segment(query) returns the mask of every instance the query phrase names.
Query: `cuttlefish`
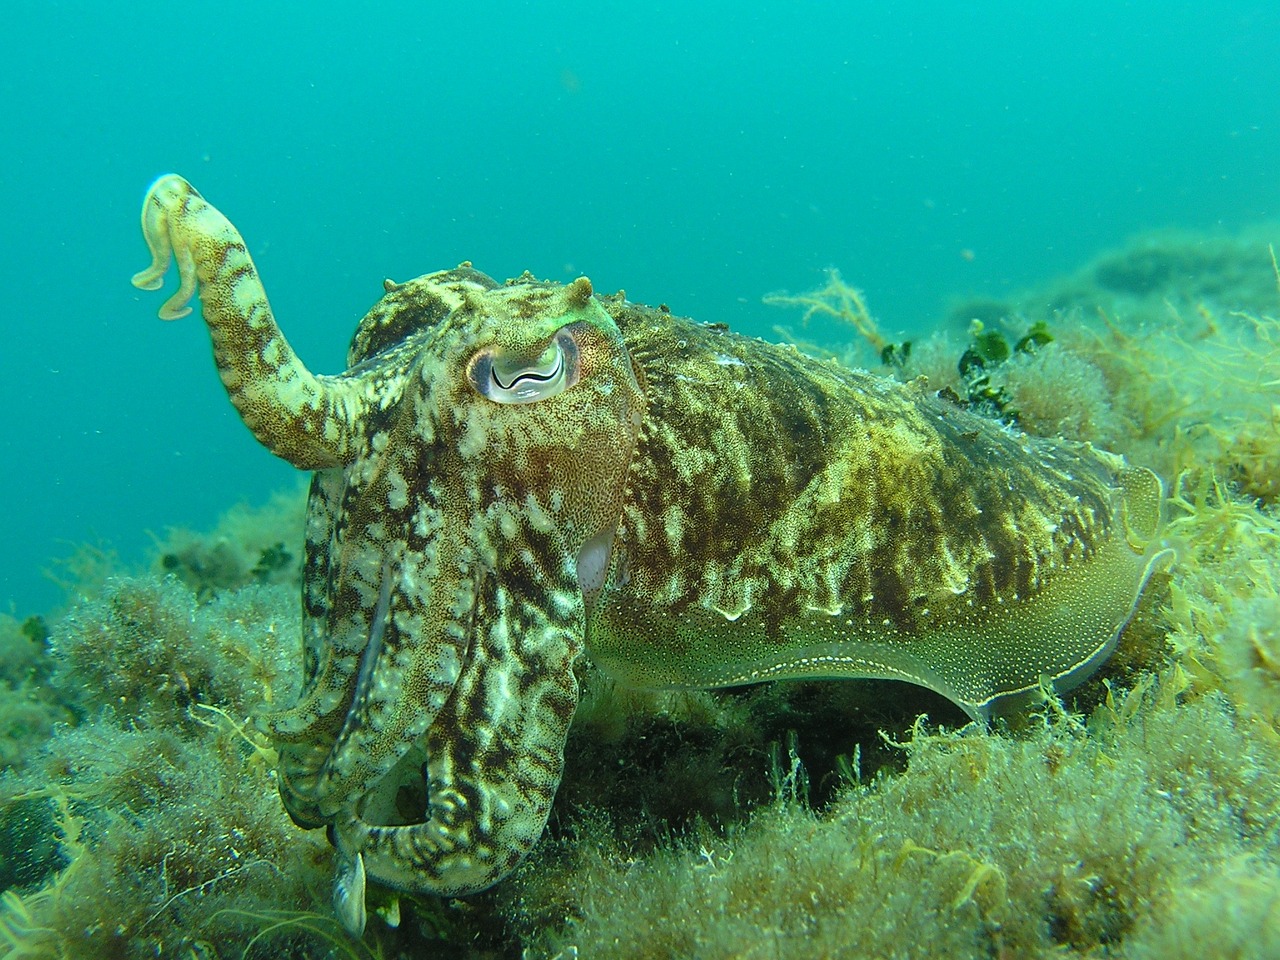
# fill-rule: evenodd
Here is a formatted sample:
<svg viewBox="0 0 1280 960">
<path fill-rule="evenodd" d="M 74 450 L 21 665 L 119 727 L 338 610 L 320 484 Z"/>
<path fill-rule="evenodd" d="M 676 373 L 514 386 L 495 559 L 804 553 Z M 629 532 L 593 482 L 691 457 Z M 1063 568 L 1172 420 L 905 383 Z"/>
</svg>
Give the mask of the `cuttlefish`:
<svg viewBox="0 0 1280 960">
<path fill-rule="evenodd" d="M 263 445 L 298 468 L 313 471 L 305 533 L 303 690 L 296 705 L 265 720 L 279 753 L 279 786 L 288 813 L 303 827 L 328 826 L 336 851 L 335 910 L 352 932 L 363 930 L 365 877 L 395 888 L 452 896 L 478 891 L 505 877 L 541 835 L 558 785 L 584 657 L 624 681 L 649 686 L 708 688 L 792 678 L 894 678 L 940 692 L 978 721 L 1018 709 L 1049 683 L 1061 691 L 1083 680 L 1108 657 L 1153 571 L 1169 560 L 1159 538 L 1163 493 L 1155 474 L 1086 444 L 1027 436 L 932 393 L 924 381 L 900 382 L 596 291 L 584 276 L 563 285 L 525 275 L 500 284 L 468 264 L 394 283 L 357 326 L 343 374 L 311 374 L 281 334 L 247 247 L 235 227 L 180 176 L 162 176 L 144 199 L 141 226 L 154 260 L 132 283 L 157 291 L 173 258 L 181 284 L 159 313 L 170 321 L 186 315 L 198 290 L 222 382 L 241 417 Z"/>
</svg>

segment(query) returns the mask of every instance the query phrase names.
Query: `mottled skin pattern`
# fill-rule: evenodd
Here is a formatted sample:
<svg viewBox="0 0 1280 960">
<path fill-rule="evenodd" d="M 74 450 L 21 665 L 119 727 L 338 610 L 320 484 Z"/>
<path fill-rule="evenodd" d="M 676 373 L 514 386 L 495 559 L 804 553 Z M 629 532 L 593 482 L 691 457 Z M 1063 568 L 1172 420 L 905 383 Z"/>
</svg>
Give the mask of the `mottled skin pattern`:
<svg viewBox="0 0 1280 960">
<path fill-rule="evenodd" d="M 585 653 L 617 675 L 647 685 L 720 686 L 780 677 L 894 677 L 941 691 L 978 719 L 1016 706 L 1048 679 L 1063 688 L 1083 678 L 1107 656 L 1161 553 L 1156 543 L 1162 496 L 1156 477 L 1088 446 L 1024 437 L 930 395 L 923 384 L 901 384 L 612 297 L 595 296 L 585 278 L 566 286 L 522 277 L 501 285 L 466 265 L 394 285 L 358 326 L 344 375 L 310 375 L 279 332 L 247 249 L 233 226 L 178 176 L 158 179 L 144 201 L 143 229 L 154 259 L 134 284 L 158 290 L 172 254 L 178 260 L 181 288 L 160 312 L 168 320 L 184 315 L 198 284 L 219 371 L 233 403 L 262 443 L 297 466 L 316 471 L 309 500 L 304 591 L 306 686 L 297 705 L 267 721 L 280 749 L 280 790 L 292 817 L 304 826 L 328 825 L 338 851 L 337 911 L 353 932 L 363 928 L 363 876 L 402 888 L 457 896 L 501 879 L 541 835 L 561 773 L 563 748 L 578 696 L 575 665 Z"/>
</svg>

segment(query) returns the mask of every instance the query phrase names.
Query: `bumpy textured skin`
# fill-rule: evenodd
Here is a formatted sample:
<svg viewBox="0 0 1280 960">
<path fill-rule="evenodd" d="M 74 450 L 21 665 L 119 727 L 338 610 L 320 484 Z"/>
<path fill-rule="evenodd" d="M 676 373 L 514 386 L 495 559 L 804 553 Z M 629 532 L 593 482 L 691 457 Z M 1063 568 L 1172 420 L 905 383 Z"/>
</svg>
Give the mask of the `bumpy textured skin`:
<svg viewBox="0 0 1280 960">
<path fill-rule="evenodd" d="M 387 288 L 355 333 L 345 374 L 328 378 L 307 373 L 280 333 L 245 245 L 233 226 L 182 179 L 171 174 L 155 182 L 144 203 L 143 229 L 154 259 L 134 284 L 157 290 L 173 254 L 182 284 L 160 315 L 180 317 L 198 284 L 223 383 L 249 427 L 272 451 L 315 474 L 308 511 L 304 592 L 306 685 L 297 706 L 268 720 L 280 750 L 280 789 L 291 815 L 304 826 L 328 825 L 339 852 L 339 889 L 354 862 L 384 884 L 452 896 L 482 889 L 506 875 L 542 831 L 561 773 L 563 748 L 578 696 L 574 667 L 584 653 L 621 677 L 649 685 L 717 686 L 798 676 L 900 678 L 939 690 L 978 719 L 1015 706 L 1048 680 L 1067 687 L 1105 660 L 1154 567 L 1168 558 L 1156 543 L 1163 495 L 1155 475 L 1087 446 L 1021 436 L 929 394 L 922 383 L 905 385 L 614 297 L 596 297 L 585 278 L 566 286 L 523 277 L 502 285 L 465 265 Z M 577 377 L 543 398 L 497 403 L 480 357 L 507 371 L 546 362 L 565 343 Z"/>
</svg>

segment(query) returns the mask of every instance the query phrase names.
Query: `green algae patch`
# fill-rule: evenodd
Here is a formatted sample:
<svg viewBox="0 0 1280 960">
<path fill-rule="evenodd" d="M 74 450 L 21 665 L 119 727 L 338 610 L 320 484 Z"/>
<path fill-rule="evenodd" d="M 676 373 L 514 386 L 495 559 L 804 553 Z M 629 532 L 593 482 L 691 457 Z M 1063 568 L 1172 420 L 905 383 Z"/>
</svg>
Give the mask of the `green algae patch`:
<svg viewBox="0 0 1280 960">
<path fill-rule="evenodd" d="M 236 505 L 221 518 L 214 530 L 204 533 L 181 527 L 169 527 L 163 536 L 154 538 L 153 572 L 178 579 L 189 586 L 199 598 L 208 598 L 219 592 L 248 585 L 295 584 L 301 575 L 301 541 L 304 522 L 305 488 L 304 483 L 295 491 L 280 491 L 262 506 Z"/>
<path fill-rule="evenodd" d="M 1172 675 L 1125 699 L 1102 706 L 1086 724 L 1068 715 L 1051 717 L 1029 735 L 1013 738 L 974 733 L 929 733 L 921 726 L 903 746 L 910 758 L 906 772 L 845 789 L 821 814 L 795 803 L 777 802 L 725 833 L 697 832 L 639 861 L 597 824 L 588 843 L 563 843 L 543 856 L 574 861 L 558 889 L 547 884 L 556 871 L 537 861 L 520 871 L 505 895 L 531 919 L 544 920 L 540 901 L 546 898 L 572 919 L 555 930 L 528 929 L 548 957 L 574 946 L 582 956 L 942 956 L 946 957 L 1084 955 L 1103 949 L 1119 957 L 1127 943 L 1156 942 L 1185 899 L 1249 857 L 1273 864 L 1280 768 L 1256 735 L 1238 727 L 1227 701 L 1218 695 L 1179 705 Z M 1259 894 L 1274 896 L 1271 886 L 1260 884 Z"/>
<path fill-rule="evenodd" d="M 247 588 L 202 605 L 178 582 L 126 577 L 107 581 L 98 595 L 83 598 L 51 627 L 45 659 L 46 686 L 65 712 L 63 722 L 26 744 L 21 759 L 0 773 L 0 847 L 23 858 L 22 869 L 11 869 L 0 909 L 0 955 L 48 957 L 142 957 L 213 948 L 223 956 L 260 929 L 241 913 L 264 902 L 298 913 L 312 904 L 312 888 L 328 870 L 323 840 L 290 830 L 275 797 L 272 764 L 247 718 L 281 674 L 273 665 L 280 652 L 272 632 L 279 616 L 294 620 L 292 590 Z"/>
</svg>

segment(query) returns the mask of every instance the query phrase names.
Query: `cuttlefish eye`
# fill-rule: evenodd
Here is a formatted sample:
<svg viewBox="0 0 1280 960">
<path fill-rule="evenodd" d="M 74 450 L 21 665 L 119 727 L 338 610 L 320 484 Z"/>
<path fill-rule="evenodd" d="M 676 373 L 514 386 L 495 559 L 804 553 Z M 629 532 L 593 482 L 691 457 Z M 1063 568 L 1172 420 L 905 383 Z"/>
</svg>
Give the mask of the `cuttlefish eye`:
<svg viewBox="0 0 1280 960">
<path fill-rule="evenodd" d="M 506 404 L 522 404 L 538 402 L 563 392 L 577 383 L 580 376 L 579 349 L 573 337 L 566 329 L 557 332 L 543 352 L 531 361 L 504 356 L 500 348 L 485 349 L 476 354 L 469 365 L 468 376 L 477 391 L 494 402 Z"/>
</svg>

